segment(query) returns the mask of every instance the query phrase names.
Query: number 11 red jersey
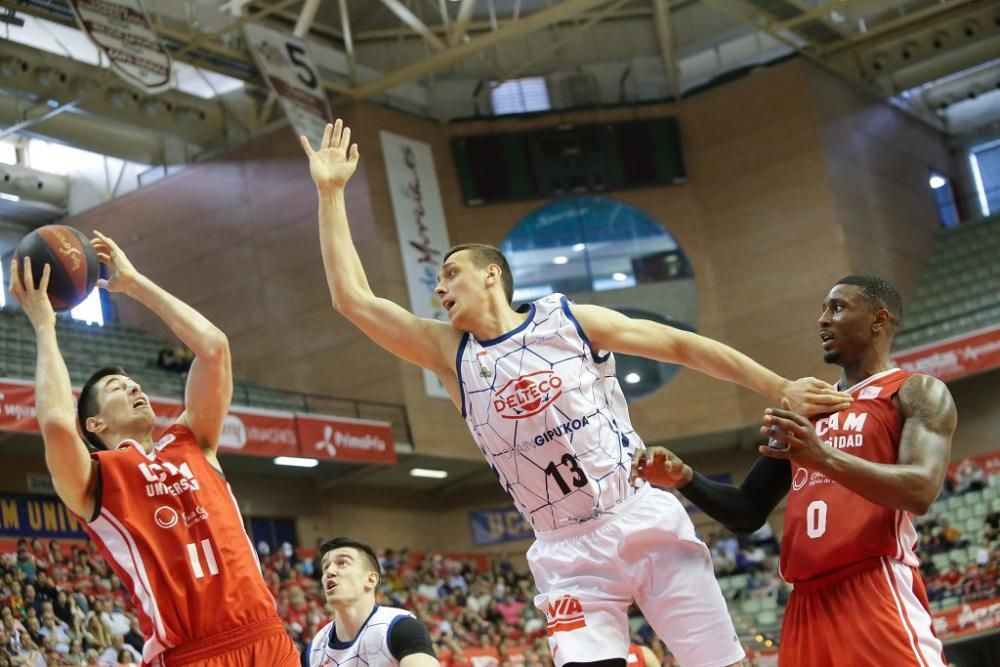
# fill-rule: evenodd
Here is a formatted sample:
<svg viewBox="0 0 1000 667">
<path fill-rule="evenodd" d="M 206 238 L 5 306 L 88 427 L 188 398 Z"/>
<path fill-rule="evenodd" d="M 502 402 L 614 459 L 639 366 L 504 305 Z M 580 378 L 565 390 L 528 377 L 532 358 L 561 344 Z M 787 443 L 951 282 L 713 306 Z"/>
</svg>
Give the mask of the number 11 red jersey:
<svg viewBox="0 0 1000 667">
<path fill-rule="evenodd" d="M 784 579 L 792 583 L 814 579 L 865 560 L 884 557 L 912 566 L 920 565 L 915 553 L 917 537 L 908 512 L 891 509 L 869 501 L 818 472 L 793 464 L 791 489 L 784 518 L 784 532 L 781 543 L 780 573 Z M 912 373 L 893 369 L 872 376 L 848 390 L 855 400 L 850 408 L 833 414 L 811 418 L 816 432 L 827 445 L 876 463 L 897 464 L 902 425 L 902 419 L 893 398 Z"/>
<path fill-rule="evenodd" d="M 133 598 L 146 642 L 143 651 L 144 664 L 152 663 L 161 652 L 266 619 L 278 619 L 274 602 L 264 582 L 256 554 L 245 531 L 236 500 L 222 474 L 209 463 L 190 430 L 182 425 L 173 425 L 148 454 L 134 441 L 123 441 L 116 450 L 94 453 L 99 464 L 98 513 L 86 528 Z"/>
</svg>

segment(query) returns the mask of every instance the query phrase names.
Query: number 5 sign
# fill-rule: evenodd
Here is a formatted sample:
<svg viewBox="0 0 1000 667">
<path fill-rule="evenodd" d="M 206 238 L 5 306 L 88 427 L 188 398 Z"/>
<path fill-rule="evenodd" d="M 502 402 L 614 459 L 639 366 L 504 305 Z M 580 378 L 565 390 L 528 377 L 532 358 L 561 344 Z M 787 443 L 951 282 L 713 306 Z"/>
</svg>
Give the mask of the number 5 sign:
<svg viewBox="0 0 1000 667">
<path fill-rule="evenodd" d="M 283 32 L 258 24 L 251 23 L 244 26 L 244 33 L 248 46 L 262 75 L 278 98 L 295 132 L 306 136 L 314 147 L 319 147 L 326 123 L 330 122 L 331 114 L 326 95 L 316 67 L 310 60 L 303 40 Z"/>
</svg>

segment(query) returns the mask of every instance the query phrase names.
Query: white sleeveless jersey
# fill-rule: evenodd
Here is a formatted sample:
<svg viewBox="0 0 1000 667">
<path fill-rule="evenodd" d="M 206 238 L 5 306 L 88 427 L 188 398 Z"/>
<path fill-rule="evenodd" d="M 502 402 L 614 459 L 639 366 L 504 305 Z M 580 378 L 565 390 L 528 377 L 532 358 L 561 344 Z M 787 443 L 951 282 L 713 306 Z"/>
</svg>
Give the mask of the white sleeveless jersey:
<svg viewBox="0 0 1000 667">
<path fill-rule="evenodd" d="M 335 621 L 328 623 L 317 632 L 310 644 L 308 658 L 308 667 L 382 667 L 399 665 L 399 661 L 392 656 L 389 647 L 389 632 L 394 623 L 400 618 L 413 617 L 411 612 L 397 608 L 376 606 L 352 642 L 339 642 L 334 632 Z"/>
<path fill-rule="evenodd" d="M 463 414 L 476 442 L 515 505 L 537 534 L 592 519 L 631 496 L 636 489 L 629 483 L 632 458 L 645 447 L 631 425 L 625 399 L 615 375 L 615 362 L 611 353 L 592 349 L 588 338 L 572 314 L 567 297 L 555 293 L 531 304 L 526 322 L 499 338 L 481 342 L 467 332 L 460 343 L 457 360 Z"/>
</svg>

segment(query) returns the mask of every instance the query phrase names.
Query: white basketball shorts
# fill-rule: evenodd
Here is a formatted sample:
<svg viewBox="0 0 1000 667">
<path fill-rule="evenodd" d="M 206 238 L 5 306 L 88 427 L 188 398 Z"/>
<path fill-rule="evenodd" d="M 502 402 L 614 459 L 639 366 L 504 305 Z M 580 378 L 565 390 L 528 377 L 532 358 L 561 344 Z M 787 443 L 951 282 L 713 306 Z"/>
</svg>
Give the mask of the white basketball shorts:
<svg viewBox="0 0 1000 667">
<path fill-rule="evenodd" d="M 709 550 L 697 536 L 692 523 L 681 503 L 671 494 L 646 485 L 608 514 L 581 524 L 539 534 L 526 555 L 539 592 L 534 603 L 547 617 L 549 646 L 556 665 L 627 657 L 629 643 L 628 608 L 634 599 L 659 637 L 663 639 L 682 667 L 721 667 L 738 662 L 745 656 L 714 573 Z"/>
</svg>

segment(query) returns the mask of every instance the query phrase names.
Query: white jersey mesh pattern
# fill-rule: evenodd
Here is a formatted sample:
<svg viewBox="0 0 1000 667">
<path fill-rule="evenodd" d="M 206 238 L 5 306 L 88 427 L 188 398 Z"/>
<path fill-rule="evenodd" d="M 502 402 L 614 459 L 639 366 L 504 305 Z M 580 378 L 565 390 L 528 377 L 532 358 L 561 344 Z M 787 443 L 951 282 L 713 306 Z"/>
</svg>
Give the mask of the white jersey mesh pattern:
<svg viewBox="0 0 1000 667">
<path fill-rule="evenodd" d="M 530 305 L 527 321 L 514 330 L 494 340 L 480 342 L 467 333 L 459 347 L 457 367 L 462 393 L 462 413 L 478 445 L 504 488 L 537 534 L 593 519 L 635 493 L 629 482 L 632 457 L 645 446 L 631 425 L 624 396 L 616 377 L 614 356 L 594 349 L 573 314 L 567 297 L 555 293 Z"/>
</svg>

